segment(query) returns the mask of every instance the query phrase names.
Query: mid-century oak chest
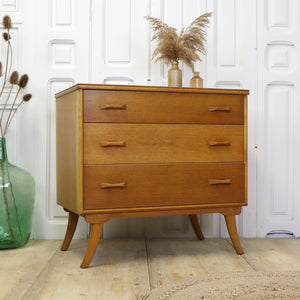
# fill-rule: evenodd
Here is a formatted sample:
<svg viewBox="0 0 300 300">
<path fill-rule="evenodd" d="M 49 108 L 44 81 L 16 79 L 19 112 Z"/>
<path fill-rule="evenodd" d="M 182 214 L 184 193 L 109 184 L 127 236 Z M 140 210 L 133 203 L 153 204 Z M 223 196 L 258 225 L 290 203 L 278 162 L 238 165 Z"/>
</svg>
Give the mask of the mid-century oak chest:
<svg viewBox="0 0 300 300">
<path fill-rule="evenodd" d="M 88 267 L 92 259 L 101 235 L 103 224 L 113 218 L 123 218 L 174 215 L 189 215 L 193 227 L 199 239 L 203 238 L 196 215 L 203 213 L 220 213 L 224 215 L 230 236 L 237 253 L 243 254 L 236 228 L 235 216 L 241 213 L 241 206 L 247 205 L 247 96 L 249 92 L 245 90 L 204 89 L 78 84 L 56 95 L 57 143 L 57 203 L 69 212 L 69 222 L 62 250 L 67 250 L 74 234 L 79 216 L 83 216 L 91 226 L 88 245 L 81 267 Z"/>
</svg>

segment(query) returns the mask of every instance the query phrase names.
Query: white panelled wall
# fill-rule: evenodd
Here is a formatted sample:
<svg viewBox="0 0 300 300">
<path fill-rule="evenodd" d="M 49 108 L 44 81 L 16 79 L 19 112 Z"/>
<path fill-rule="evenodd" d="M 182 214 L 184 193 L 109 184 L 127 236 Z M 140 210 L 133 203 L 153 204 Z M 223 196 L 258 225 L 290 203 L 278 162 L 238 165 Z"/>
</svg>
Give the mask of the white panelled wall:
<svg viewBox="0 0 300 300">
<path fill-rule="evenodd" d="M 298 0 L 280 1 L 258 1 L 257 16 L 259 30 L 257 35 L 258 45 L 258 102 L 257 106 L 258 112 L 258 121 L 257 144 L 258 148 L 257 171 L 257 234 L 260 236 L 273 229 L 291 230 L 295 235 L 300 236 L 300 162 L 299 158 L 300 152 L 300 91 L 299 87 L 300 81 L 299 65 L 300 61 L 300 29 L 299 25 L 300 7 Z"/>
<path fill-rule="evenodd" d="M 220 88 L 249 89 L 248 122 L 249 160 L 248 171 L 248 206 L 238 218 L 239 235 L 247 237 L 264 236 L 271 230 L 288 230 L 300 237 L 300 93 L 299 89 L 300 35 L 300 4 L 298 0 L 91 0 L 0 0 L 0 15 L 10 14 L 13 24 L 15 65 L 21 73 L 26 71 L 30 77 L 29 91 L 34 97 L 18 114 L 8 134 L 8 148 L 10 160 L 31 172 L 36 179 L 36 198 L 32 238 L 63 238 L 67 221 L 66 213 L 56 205 L 55 116 L 55 93 L 78 82 L 151 85 L 167 85 L 167 68 L 160 62 L 154 64 L 151 58 L 153 50 L 150 27 L 144 16 L 149 15 L 160 18 L 178 29 L 187 26 L 198 16 L 206 12 L 213 12 L 207 35 L 207 55 L 196 66 L 204 80 L 204 86 L 210 88 Z M 186 216 L 169 217 L 112 220 L 105 224 L 103 237 L 194 237 Z M 199 216 L 201 226 L 206 237 L 227 236 L 227 230 L 222 217 L 216 214 Z M 76 232 L 76 238 L 87 238 L 88 228 L 82 220 Z M 181 65 L 183 72 L 183 85 L 188 86 L 192 73 L 187 67 Z"/>
</svg>

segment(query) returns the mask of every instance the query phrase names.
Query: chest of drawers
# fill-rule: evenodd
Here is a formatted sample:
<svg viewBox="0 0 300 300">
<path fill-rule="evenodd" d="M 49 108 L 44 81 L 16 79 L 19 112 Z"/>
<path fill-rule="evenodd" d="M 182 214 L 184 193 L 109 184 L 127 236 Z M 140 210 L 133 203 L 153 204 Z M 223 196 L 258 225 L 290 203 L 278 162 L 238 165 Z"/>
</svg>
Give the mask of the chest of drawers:
<svg viewBox="0 0 300 300">
<path fill-rule="evenodd" d="M 224 215 L 229 233 L 237 253 L 243 253 L 236 230 L 235 216 L 241 213 L 241 207 L 247 204 L 247 90 L 202 89 L 78 84 L 56 95 L 57 159 L 57 203 L 69 212 L 68 228 L 61 250 L 67 250 L 74 234 L 79 216 L 83 216 L 91 226 L 89 241 L 81 267 L 88 267 L 92 259 L 101 235 L 103 224 L 113 218 L 123 218 L 174 215 L 189 215 L 193 227 L 199 239 L 203 238 L 196 215 L 202 213 L 220 213 Z"/>
</svg>

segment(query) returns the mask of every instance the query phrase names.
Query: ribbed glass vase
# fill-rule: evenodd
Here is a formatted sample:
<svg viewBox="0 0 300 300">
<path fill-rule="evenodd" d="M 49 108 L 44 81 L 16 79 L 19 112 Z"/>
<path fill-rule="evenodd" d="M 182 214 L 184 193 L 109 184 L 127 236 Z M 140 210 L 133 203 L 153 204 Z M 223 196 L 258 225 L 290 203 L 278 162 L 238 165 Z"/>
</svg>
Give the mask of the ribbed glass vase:
<svg viewBox="0 0 300 300">
<path fill-rule="evenodd" d="M 35 194 L 35 183 L 33 178 L 30 173 L 18 167 L 13 165 L 8 162 L 5 138 L 0 138 L 0 249 L 15 248 L 23 246 L 29 239 L 31 231 L 32 217 Z"/>
</svg>

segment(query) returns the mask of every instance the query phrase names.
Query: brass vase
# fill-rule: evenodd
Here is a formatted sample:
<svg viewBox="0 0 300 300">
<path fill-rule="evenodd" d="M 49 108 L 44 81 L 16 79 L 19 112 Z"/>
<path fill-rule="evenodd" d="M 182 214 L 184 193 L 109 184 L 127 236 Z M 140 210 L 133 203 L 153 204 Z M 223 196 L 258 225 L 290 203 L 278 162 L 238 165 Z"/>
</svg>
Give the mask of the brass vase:
<svg viewBox="0 0 300 300">
<path fill-rule="evenodd" d="M 193 88 L 203 88 L 203 79 L 199 76 L 199 72 L 194 72 L 194 76 L 191 78 L 190 83 L 190 87 Z"/>
<path fill-rule="evenodd" d="M 182 87 L 182 72 L 179 67 L 178 64 L 178 62 L 173 62 L 172 65 L 171 69 L 168 72 L 168 86 L 171 87 Z"/>
</svg>

